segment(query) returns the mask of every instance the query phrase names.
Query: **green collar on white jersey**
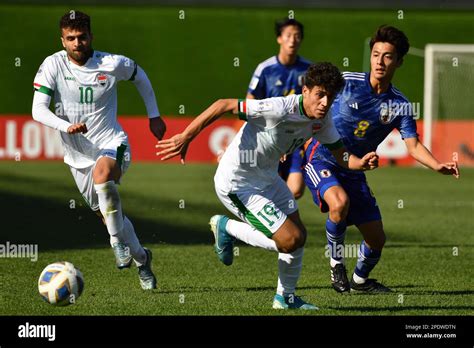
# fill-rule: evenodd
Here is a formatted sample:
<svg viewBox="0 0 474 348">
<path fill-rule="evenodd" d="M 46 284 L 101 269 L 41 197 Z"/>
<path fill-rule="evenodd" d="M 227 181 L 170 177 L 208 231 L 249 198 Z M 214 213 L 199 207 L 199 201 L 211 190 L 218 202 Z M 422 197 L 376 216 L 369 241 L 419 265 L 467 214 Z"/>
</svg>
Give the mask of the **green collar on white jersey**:
<svg viewBox="0 0 474 348">
<path fill-rule="evenodd" d="M 300 114 L 306 116 L 308 118 L 310 118 L 306 113 L 304 109 L 303 102 L 303 95 L 301 94 L 299 98 L 299 108 Z"/>
</svg>

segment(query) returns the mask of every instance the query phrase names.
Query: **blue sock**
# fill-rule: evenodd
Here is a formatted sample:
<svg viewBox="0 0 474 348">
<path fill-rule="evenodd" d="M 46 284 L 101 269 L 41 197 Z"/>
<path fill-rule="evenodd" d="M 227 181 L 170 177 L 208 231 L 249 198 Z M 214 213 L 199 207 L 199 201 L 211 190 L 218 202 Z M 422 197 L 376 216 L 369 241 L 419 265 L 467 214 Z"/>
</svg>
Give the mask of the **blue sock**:
<svg viewBox="0 0 474 348">
<path fill-rule="evenodd" d="M 331 258 L 340 262 L 343 258 L 344 244 L 346 226 L 347 228 L 346 221 L 342 221 L 337 224 L 330 220 L 328 216 L 326 223 L 326 234 L 328 242 L 330 254 Z"/>
<path fill-rule="evenodd" d="M 359 256 L 354 273 L 358 276 L 362 278 L 368 278 L 369 274 L 376 265 L 380 259 L 381 255 L 381 251 L 372 249 L 363 241 L 362 241 L 359 252 Z"/>
</svg>

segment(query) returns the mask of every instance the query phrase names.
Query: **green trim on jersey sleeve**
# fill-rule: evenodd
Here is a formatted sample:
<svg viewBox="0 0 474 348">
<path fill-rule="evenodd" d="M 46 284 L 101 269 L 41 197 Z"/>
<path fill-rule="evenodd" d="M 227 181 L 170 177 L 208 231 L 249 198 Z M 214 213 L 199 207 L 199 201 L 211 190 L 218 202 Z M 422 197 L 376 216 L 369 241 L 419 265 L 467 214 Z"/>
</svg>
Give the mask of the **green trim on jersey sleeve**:
<svg viewBox="0 0 474 348">
<path fill-rule="evenodd" d="M 34 83 L 34 87 L 35 91 L 37 91 L 48 95 L 52 97 L 53 97 L 55 91 L 45 86 L 40 85 L 36 83 Z"/>
<path fill-rule="evenodd" d="M 336 150 L 344 146 L 344 145 L 341 139 L 340 139 L 334 143 L 330 144 L 322 144 L 325 146 L 330 150 Z"/>
<path fill-rule="evenodd" d="M 246 121 L 247 121 L 247 110 L 246 99 L 238 99 L 238 115 L 239 119 Z"/>
<path fill-rule="evenodd" d="M 134 70 L 132 75 L 129 80 L 129 81 L 133 81 L 134 80 L 137 73 L 137 64 L 138 63 L 134 62 L 135 66 L 134 64 Z"/>
<path fill-rule="evenodd" d="M 236 194 L 230 193 L 228 196 L 236 206 L 239 210 L 251 224 L 254 227 L 259 231 L 266 235 L 268 238 L 272 238 L 273 235 L 271 231 L 250 212 L 245 206 L 242 201 L 238 198 Z"/>
</svg>

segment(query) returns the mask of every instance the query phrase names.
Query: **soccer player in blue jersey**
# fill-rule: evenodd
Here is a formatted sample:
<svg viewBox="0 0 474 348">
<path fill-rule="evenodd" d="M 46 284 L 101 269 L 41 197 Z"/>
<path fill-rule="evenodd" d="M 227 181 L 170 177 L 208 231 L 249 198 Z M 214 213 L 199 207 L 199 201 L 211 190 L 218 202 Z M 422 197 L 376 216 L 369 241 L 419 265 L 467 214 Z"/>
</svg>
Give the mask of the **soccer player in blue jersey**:
<svg viewBox="0 0 474 348">
<path fill-rule="evenodd" d="M 303 85 L 303 77 L 311 62 L 301 57 L 297 54 L 304 36 L 304 28 L 302 24 L 294 19 L 285 18 L 275 23 L 275 32 L 277 37 L 277 41 L 280 46 L 278 55 L 272 56 L 258 65 L 254 73 L 249 86 L 247 94 L 247 99 L 262 99 L 274 97 L 286 96 L 292 94 L 301 94 Z M 295 152 L 286 156 L 286 159 L 279 164 L 279 174 L 286 181 L 289 188 L 293 195 L 296 199 L 300 198 L 303 194 L 305 188 L 301 166 L 302 166 L 302 149 L 298 148 Z"/>
<path fill-rule="evenodd" d="M 337 164 L 330 151 L 323 145 L 313 139 L 306 149 L 304 177 L 306 184 L 311 191 L 315 203 L 320 206 L 322 212 L 329 212 L 326 224 L 326 233 L 331 255 L 330 261 L 332 287 L 339 292 L 387 292 L 392 291 L 374 279 L 369 279 L 369 274 L 379 261 L 386 237 L 384 232 L 381 215 L 374 196 L 367 183 L 364 173 L 343 168 Z M 345 86 L 336 98 L 330 110 L 330 114 L 345 146 L 349 152 L 358 156 L 374 150 L 394 128 L 399 130 L 410 155 L 420 163 L 441 174 L 459 176 L 459 171 L 456 162 L 440 163 L 423 144 L 419 141 L 411 105 L 403 94 L 391 84 L 395 71 L 402 65 L 404 55 L 408 52 L 409 44 L 408 39 L 402 31 L 390 26 L 380 26 L 370 41 L 371 55 L 371 73 L 344 72 Z M 356 225 L 364 239 L 360 245 L 359 256 L 352 278 L 348 280 L 343 256 L 345 231 L 347 225 Z"/>
</svg>

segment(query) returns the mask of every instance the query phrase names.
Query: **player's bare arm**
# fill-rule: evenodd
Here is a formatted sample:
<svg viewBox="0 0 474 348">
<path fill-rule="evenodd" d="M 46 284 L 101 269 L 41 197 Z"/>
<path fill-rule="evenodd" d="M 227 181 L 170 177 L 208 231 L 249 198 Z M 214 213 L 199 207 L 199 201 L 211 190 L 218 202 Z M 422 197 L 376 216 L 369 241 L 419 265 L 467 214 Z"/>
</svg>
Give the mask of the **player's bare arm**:
<svg viewBox="0 0 474 348">
<path fill-rule="evenodd" d="M 416 160 L 427 167 L 444 175 L 452 175 L 456 178 L 460 178 L 460 174 L 457 162 L 452 162 L 440 163 L 424 145 L 416 138 L 408 138 L 404 140 L 410 155 Z"/>
<path fill-rule="evenodd" d="M 159 141 L 156 147 L 162 149 L 162 151 L 156 153 L 157 156 L 163 156 L 160 160 L 167 160 L 181 154 L 181 161 L 184 165 L 186 152 L 190 142 L 206 127 L 225 113 L 231 111 L 236 115 L 238 112 L 238 99 L 220 99 L 215 102 L 191 122 L 187 128 L 181 133 L 177 134 L 171 138 Z"/>
<path fill-rule="evenodd" d="M 374 152 L 370 152 L 365 155 L 361 158 L 351 153 L 350 154 L 344 146 L 339 148 L 331 151 L 331 152 L 337 161 L 339 165 L 345 168 L 359 171 L 372 170 L 378 167 L 378 155 Z"/>
</svg>

